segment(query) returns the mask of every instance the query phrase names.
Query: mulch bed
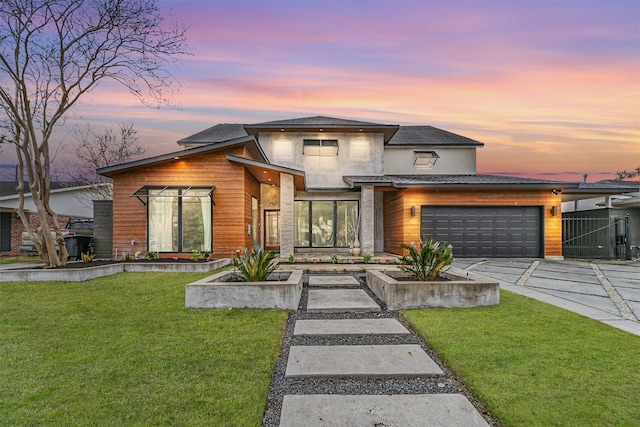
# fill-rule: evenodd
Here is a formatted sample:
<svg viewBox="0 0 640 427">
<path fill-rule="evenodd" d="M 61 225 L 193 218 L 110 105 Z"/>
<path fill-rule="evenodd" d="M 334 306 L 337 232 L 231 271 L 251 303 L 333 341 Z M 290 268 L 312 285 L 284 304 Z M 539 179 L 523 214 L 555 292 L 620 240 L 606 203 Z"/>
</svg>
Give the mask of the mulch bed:
<svg viewBox="0 0 640 427">
<path fill-rule="evenodd" d="M 66 266 L 60 267 L 53 267 L 47 268 L 52 270 L 73 269 L 94 267 L 118 264 L 125 262 L 121 260 L 95 260 L 89 263 L 84 263 L 80 261 L 69 261 Z M 174 260 L 170 258 L 159 258 L 152 261 L 146 259 L 133 261 L 125 261 L 129 263 L 159 264 L 164 264 L 168 263 L 177 264 L 195 264 L 193 263 L 203 264 L 208 261 L 204 260 L 194 261 L 190 259 L 180 259 Z M 16 267 L 11 269 L 45 269 L 45 266 L 35 266 L 26 268 L 16 265 Z"/>
</svg>

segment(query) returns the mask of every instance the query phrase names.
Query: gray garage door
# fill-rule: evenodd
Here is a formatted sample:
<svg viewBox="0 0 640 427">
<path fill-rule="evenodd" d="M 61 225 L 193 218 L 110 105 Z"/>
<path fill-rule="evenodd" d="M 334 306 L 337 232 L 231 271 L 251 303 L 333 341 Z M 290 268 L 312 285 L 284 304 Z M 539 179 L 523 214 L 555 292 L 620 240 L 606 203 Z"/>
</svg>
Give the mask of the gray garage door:
<svg viewBox="0 0 640 427">
<path fill-rule="evenodd" d="M 540 257 L 542 253 L 541 234 L 541 207 L 483 207 L 473 206 L 465 207 L 455 206 L 451 207 L 441 206 L 421 206 L 421 236 L 435 236 L 437 240 L 449 241 L 453 246 L 455 257 Z"/>
</svg>

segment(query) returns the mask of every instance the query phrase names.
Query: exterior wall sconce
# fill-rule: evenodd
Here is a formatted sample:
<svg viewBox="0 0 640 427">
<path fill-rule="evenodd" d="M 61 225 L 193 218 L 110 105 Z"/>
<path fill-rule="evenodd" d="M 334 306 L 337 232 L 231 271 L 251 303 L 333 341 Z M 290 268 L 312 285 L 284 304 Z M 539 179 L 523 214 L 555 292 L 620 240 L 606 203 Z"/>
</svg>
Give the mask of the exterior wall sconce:
<svg viewBox="0 0 640 427">
<path fill-rule="evenodd" d="M 413 206 L 411 208 L 411 216 L 414 217 L 416 216 L 416 208 L 417 207 Z"/>
<path fill-rule="evenodd" d="M 558 207 L 556 206 L 552 206 L 551 211 L 552 216 L 557 216 L 558 212 Z"/>
</svg>

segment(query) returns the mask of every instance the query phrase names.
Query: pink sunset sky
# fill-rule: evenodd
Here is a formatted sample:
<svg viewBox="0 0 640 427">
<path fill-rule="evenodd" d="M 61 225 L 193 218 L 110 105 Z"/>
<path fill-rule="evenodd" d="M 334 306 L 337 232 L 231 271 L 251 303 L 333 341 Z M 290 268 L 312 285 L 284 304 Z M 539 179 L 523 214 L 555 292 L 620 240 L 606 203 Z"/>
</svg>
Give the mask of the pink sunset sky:
<svg viewBox="0 0 640 427">
<path fill-rule="evenodd" d="M 564 181 L 582 181 L 582 174 L 589 173 L 588 182 L 615 177 L 615 171 L 640 167 L 640 2 L 636 0 L 472 1 L 287 1 L 199 1 L 161 0 L 159 4 L 169 17 L 190 26 L 186 36 L 194 55 L 182 57 L 175 73 L 182 85 L 170 98 L 176 108 L 154 109 L 140 105 L 137 99 L 115 85 L 105 83 L 76 108 L 72 122 L 91 123 L 95 130 L 119 123 L 134 123 L 149 156 L 178 150 L 177 140 L 219 123 L 249 123 L 318 115 L 400 125 L 428 124 L 486 143 L 478 153 L 478 173 L 514 175 Z"/>
</svg>

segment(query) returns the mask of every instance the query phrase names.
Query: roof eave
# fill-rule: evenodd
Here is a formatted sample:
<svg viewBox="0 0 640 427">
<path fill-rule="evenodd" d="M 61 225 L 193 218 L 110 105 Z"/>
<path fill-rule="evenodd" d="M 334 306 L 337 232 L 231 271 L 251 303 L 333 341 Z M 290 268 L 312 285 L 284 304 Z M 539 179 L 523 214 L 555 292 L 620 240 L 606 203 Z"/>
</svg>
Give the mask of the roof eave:
<svg viewBox="0 0 640 427">
<path fill-rule="evenodd" d="M 257 136 L 259 132 L 269 132 L 280 131 L 285 132 L 289 131 L 304 132 L 337 132 L 344 131 L 348 132 L 377 133 L 383 133 L 385 145 L 390 140 L 400 127 L 399 125 L 369 125 L 347 124 L 312 124 L 285 124 L 281 125 L 275 124 L 258 124 L 254 125 L 245 125 L 244 127 L 248 134 Z"/>
<path fill-rule="evenodd" d="M 232 146 L 249 142 L 253 142 L 261 156 L 268 162 L 266 155 L 253 136 L 249 135 L 244 137 L 237 138 L 220 143 L 212 143 L 197 147 L 182 150 L 148 158 L 112 166 L 98 169 L 96 171 L 99 175 L 110 176 L 109 174 L 116 172 L 121 172 L 130 169 L 160 163 L 187 156 L 191 156 L 205 152 L 218 150 Z"/>
</svg>

